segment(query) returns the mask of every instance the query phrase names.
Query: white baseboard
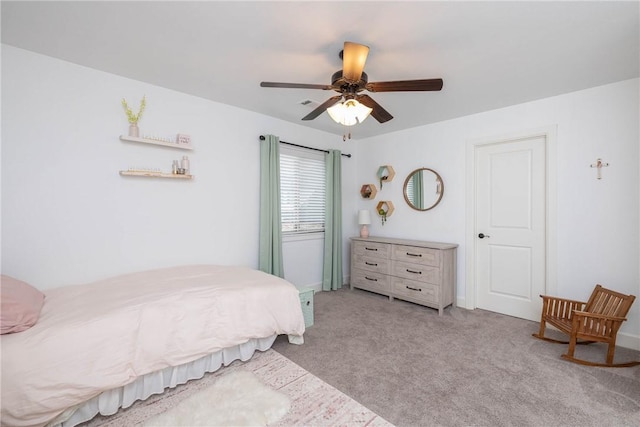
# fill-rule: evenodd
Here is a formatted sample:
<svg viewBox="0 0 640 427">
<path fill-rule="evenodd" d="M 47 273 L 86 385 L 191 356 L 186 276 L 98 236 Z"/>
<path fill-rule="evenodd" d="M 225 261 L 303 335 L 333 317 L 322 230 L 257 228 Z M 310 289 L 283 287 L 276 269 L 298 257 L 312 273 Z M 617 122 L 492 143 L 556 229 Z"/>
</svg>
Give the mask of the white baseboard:
<svg viewBox="0 0 640 427">
<path fill-rule="evenodd" d="M 322 290 L 322 282 L 317 282 L 319 283 L 310 284 L 302 286 L 303 285 L 296 285 L 297 288 L 302 289 L 313 289 L 314 293 L 323 291 Z M 343 278 L 343 283 L 342 287 L 344 288 L 348 288 L 349 286 L 350 280 L 350 276 L 346 276 L 346 278 Z"/>
<path fill-rule="evenodd" d="M 319 283 L 306 285 L 304 286 L 297 286 L 299 290 L 300 289 L 313 289 L 314 291 L 314 293 L 321 292 L 322 290 L 322 284 L 321 282 Z"/>
<path fill-rule="evenodd" d="M 616 345 L 627 348 L 640 351 L 640 336 L 622 332 L 618 332 L 618 335 L 616 341 Z"/>
</svg>

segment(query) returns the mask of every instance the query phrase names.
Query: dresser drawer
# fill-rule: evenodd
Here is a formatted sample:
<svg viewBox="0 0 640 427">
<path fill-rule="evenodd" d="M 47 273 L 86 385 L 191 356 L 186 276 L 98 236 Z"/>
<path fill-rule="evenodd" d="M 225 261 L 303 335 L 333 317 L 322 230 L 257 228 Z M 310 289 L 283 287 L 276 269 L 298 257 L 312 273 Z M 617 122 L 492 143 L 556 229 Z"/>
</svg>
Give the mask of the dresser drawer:
<svg viewBox="0 0 640 427">
<path fill-rule="evenodd" d="M 393 245 L 392 254 L 392 258 L 399 261 L 414 263 L 423 265 L 436 266 L 440 266 L 440 250 L 435 249 L 411 246 L 397 245 Z"/>
<path fill-rule="evenodd" d="M 439 268 L 435 267 L 411 263 L 396 261 L 392 261 L 392 268 L 391 275 L 422 282 L 426 282 L 434 284 L 440 284 L 441 280 L 441 272 Z"/>
<path fill-rule="evenodd" d="M 356 254 L 352 261 L 352 268 L 355 268 L 367 271 L 368 272 L 375 272 L 383 274 L 390 274 L 390 269 L 391 261 L 387 259 L 379 258 L 375 257 Z"/>
<path fill-rule="evenodd" d="M 392 278 L 392 291 L 398 298 L 407 297 L 417 300 L 417 301 L 434 304 L 439 304 L 439 286 L 431 284 L 419 282 L 411 280 L 398 278 Z"/>
<path fill-rule="evenodd" d="M 353 287 L 370 290 L 376 292 L 388 293 L 390 289 L 390 276 L 384 274 L 357 269 L 353 269 L 351 273 L 351 287 Z"/>
<path fill-rule="evenodd" d="M 390 258 L 390 245 L 382 243 L 372 242 L 368 242 L 356 241 L 352 243 L 353 247 L 352 246 L 353 251 L 356 255 L 360 255 L 373 257 L 380 258 Z"/>
</svg>

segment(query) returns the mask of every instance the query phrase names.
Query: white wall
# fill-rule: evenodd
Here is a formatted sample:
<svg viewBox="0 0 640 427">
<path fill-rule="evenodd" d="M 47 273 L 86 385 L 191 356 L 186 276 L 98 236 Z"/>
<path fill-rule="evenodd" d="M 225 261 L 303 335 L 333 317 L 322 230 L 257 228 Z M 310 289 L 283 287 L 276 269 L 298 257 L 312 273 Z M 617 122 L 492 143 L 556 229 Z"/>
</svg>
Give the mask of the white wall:
<svg viewBox="0 0 640 427">
<path fill-rule="evenodd" d="M 458 243 L 458 300 L 465 305 L 465 211 L 465 149 L 469 141 L 524 132 L 528 130 L 557 126 L 557 293 L 561 296 L 587 299 L 596 282 L 623 292 L 640 296 L 640 280 L 638 265 L 640 259 L 639 218 L 639 178 L 638 169 L 639 147 L 639 78 L 417 128 L 359 141 L 360 151 L 356 185 L 376 182 L 375 173 L 380 165 L 391 164 L 397 173 L 393 182 L 385 184 L 374 201 L 359 200 L 359 208 L 368 208 L 374 213 L 375 204 L 381 200 L 393 200 L 396 210 L 383 227 L 376 221 L 370 228 L 373 235 Z M 419 212 L 409 208 L 402 197 L 402 185 L 407 175 L 417 167 L 429 167 L 439 172 L 443 178 L 445 191 L 441 204 L 431 211 Z M 636 302 L 629 317 L 622 329 L 627 338 L 632 337 L 640 349 L 640 303 Z M 588 167 L 600 157 L 611 165 L 602 171 L 603 179 L 597 180 L 595 170 Z"/>
<path fill-rule="evenodd" d="M 457 296 L 465 296 L 465 148 L 468 141 L 557 125 L 557 206 L 558 252 L 557 294 L 585 299 L 596 282 L 640 296 L 639 181 L 638 78 L 623 82 L 350 143 L 346 148 L 341 138 L 268 117 L 3 45 L 2 59 L 2 271 L 45 289 L 73 283 L 81 283 L 135 270 L 187 263 L 208 263 L 258 266 L 258 135 L 272 133 L 284 140 L 322 148 L 339 148 L 355 155 L 343 161 L 343 214 L 345 276 L 348 272 L 348 238 L 357 234 L 356 213 L 359 208 L 373 209 L 379 200 L 393 200 L 396 210 L 383 228 L 376 220 L 369 229 L 375 235 L 459 243 Z M 191 152 L 120 142 L 118 136 L 128 130 L 120 102 L 122 96 L 135 105 L 145 93 L 149 104 L 140 125 L 143 133 L 191 135 L 196 150 Z M 401 186 L 409 171 L 424 166 L 437 170 L 444 179 L 445 195 L 439 207 L 427 212 L 417 212 L 405 205 Z M 284 247 L 286 276 L 299 287 L 318 287 L 321 279 L 322 240 L 289 243 Z M 196 179 L 192 182 L 120 177 L 116 171 L 133 166 L 170 168 L 171 160 L 188 153 Z M 382 164 L 391 164 L 397 172 L 394 182 L 386 183 L 374 201 L 363 201 L 357 194 L 363 183 L 377 183 L 376 170 Z M 640 303 L 636 302 L 622 332 L 637 341 L 640 333 Z M 598 156 L 610 164 L 599 182 L 590 166 Z"/>
<path fill-rule="evenodd" d="M 2 60 L 2 272 L 27 281 L 42 289 L 96 280 L 116 274 L 171 265 L 198 263 L 231 264 L 257 267 L 259 216 L 259 135 L 271 133 L 286 141 L 322 148 L 345 148 L 342 138 L 258 114 L 3 45 Z M 147 109 L 140 123 L 141 133 L 159 135 L 190 134 L 195 148 L 193 152 L 119 141 L 119 135 L 127 133 L 128 125 L 120 101 L 124 97 L 136 110 L 143 95 L 147 96 Z M 306 259 L 307 264 L 286 263 L 286 277 L 299 287 L 316 286 L 321 282 L 322 245 L 311 242 L 296 242 L 295 253 Z M 172 159 L 190 156 L 194 181 L 121 177 L 117 172 L 131 166 L 170 169 Z M 347 189 L 354 180 L 355 160 L 343 158 L 343 180 Z M 344 220 L 346 234 L 351 236 L 356 228 L 349 213 Z M 357 200 L 348 196 L 344 202 L 346 212 L 354 212 Z"/>
</svg>

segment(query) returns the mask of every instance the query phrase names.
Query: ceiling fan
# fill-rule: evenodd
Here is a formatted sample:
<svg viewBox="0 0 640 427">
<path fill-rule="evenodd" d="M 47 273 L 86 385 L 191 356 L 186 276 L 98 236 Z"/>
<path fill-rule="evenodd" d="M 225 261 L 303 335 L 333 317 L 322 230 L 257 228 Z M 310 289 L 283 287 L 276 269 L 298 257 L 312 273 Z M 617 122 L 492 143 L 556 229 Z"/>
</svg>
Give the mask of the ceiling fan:
<svg viewBox="0 0 640 427">
<path fill-rule="evenodd" d="M 340 52 L 340 56 L 343 61 L 343 69 L 332 74 L 331 85 L 295 83 L 261 82 L 260 87 L 334 90 L 340 94 L 332 97 L 301 119 L 304 120 L 313 120 L 325 111 L 337 104 L 344 98 L 346 104 L 352 99 L 367 107 L 367 114 L 363 116 L 366 118 L 370 109 L 370 113 L 378 122 L 383 123 L 390 120 L 394 117 L 367 94 L 360 94 L 365 90 L 371 92 L 425 91 L 441 91 L 443 84 L 443 79 L 426 79 L 379 82 L 368 82 L 368 76 L 364 71 L 364 67 L 369 51 L 369 47 L 361 44 L 346 41 L 344 45 L 344 49 Z"/>
</svg>

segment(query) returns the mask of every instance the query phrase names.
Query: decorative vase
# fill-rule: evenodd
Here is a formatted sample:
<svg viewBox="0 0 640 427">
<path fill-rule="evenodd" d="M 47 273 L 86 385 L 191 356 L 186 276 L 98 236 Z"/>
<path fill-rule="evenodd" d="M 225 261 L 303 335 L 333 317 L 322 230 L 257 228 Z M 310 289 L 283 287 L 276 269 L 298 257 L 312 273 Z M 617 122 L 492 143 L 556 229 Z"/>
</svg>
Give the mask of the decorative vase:
<svg viewBox="0 0 640 427">
<path fill-rule="evenodd" d="M 129 125 L 129 136 L 134 137 L 139 137 L 139 128 L 136 122 Z"/>
</svg>

